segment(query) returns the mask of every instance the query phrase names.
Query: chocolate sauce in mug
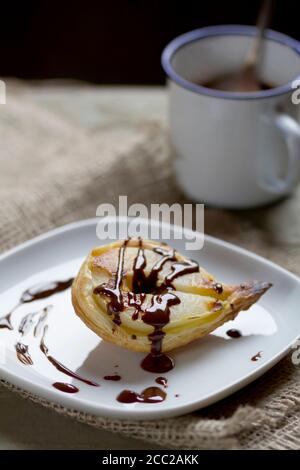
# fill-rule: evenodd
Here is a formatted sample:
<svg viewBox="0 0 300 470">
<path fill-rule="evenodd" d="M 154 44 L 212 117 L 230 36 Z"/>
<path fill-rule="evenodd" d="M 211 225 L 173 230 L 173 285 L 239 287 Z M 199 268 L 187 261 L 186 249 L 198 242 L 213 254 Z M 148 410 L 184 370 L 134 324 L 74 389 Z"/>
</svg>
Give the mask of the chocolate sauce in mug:
<svg viewBox="0 0 300 470">
<path fill-rule="evenodd" d="M 254 88 L 252 81 L 250 89 L 247 86 L 247 82 L 243 83 L 241 89 L 237 89 L 232 86 L 234 82 L 232 79 L 233 74 L 228 75 L 218 76 L 204 83 L 196 82 L 195 83 L 200 85 L 206 88 L 223 91 L 234 92 L 254 92 L 268 90 L 274 88 L 274 85 L 264 82 L 260 80 L 257 81 Z"/>
</svg>

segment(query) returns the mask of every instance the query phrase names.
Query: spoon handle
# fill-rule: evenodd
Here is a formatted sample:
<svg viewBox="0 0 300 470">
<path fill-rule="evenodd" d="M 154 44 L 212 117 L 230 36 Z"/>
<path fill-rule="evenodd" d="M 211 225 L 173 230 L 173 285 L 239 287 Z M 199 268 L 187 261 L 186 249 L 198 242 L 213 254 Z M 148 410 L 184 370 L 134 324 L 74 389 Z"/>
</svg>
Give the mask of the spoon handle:
<svg viewBox="0 0 300 470">
<path fill-rule="evenodd" d="M 246 65 L 254 67 L 257 63 L 261 54 L 262 48 L 262 44 L 264 36 L 265 30 L 267 27 L 269 25 L 272 13 L 273 1 L 271 0 L 264 0 L 258 16 L 257 23 L 257 31 L 246 59 Z"/>
</svg>

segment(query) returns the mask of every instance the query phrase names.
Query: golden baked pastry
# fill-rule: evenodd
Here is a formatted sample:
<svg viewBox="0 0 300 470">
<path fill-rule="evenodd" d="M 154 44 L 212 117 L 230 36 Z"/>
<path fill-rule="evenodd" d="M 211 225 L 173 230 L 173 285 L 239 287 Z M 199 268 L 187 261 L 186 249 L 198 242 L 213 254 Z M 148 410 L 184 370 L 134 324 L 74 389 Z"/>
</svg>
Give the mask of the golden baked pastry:
<svg viewBox="0 0 300 470">
<path fill-rule="evenodd" d="M 98 335 L 106 340 L 128 349 L 156 354 L 172 350 L 206 335 L 227 321 L 233 319 L 242 310 L 246 310 L 257 301 L 260 297 L 272 284 L 254 281 L 237 285 L 229 285 L 217 282 L 214 277 L 196 263 L 183 256 L 168 245 L 148 240 L 131 239 L 124 241 L 119 241 L 93 249 L 84 262 L 72 286 L 72 301 L 77 315 Z"/>
</svg>

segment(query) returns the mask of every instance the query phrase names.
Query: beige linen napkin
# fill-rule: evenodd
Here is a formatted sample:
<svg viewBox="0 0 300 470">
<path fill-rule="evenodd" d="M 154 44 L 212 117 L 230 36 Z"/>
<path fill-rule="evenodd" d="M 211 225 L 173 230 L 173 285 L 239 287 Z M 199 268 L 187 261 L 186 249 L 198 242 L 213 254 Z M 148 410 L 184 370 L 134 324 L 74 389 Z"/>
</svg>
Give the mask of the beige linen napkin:
<svg viewBox="0 0 300 470">
<path fill-rule="evenodd" d="M 45 231 L 65 223 L 88 217 L 94 217 L 97 205 L 102 202 L 115 202 L 119 194 L 129 195 L 129 202 L 166 202 L 183 201 L 182 196 L 175 183 L 169 166 L 167 133 L 161 124 L 146 122 L 129 122 L 121 126 L 87 129 L 37 105 L 20 86 L 8 96 L 7 105 L 0 107 L 0 248 L 1 252 Z M 300 393 L 299 382 L 300 370 L 291 363 L 290 357 L 287 357 L 263 377 L 226 400 L 208 408 L 182 417 L 152 421 L 124 421 L 98 417 L 49 402 L 7 383 L 1 383 L 34 402 L 93 426 L 162 445 L 167 448 L 222 449 L 298 449 L 300 445 Z M 300 255 L 299 251 L 300 231 L 299 216 L 300 195 L 296 193 L 293 198 L 271 208 L 253 212 L 233 212 L 210 209 L 206 210 L 206 232 L 237 243 L 264 255 L 299 273 Z"/>
</svg>

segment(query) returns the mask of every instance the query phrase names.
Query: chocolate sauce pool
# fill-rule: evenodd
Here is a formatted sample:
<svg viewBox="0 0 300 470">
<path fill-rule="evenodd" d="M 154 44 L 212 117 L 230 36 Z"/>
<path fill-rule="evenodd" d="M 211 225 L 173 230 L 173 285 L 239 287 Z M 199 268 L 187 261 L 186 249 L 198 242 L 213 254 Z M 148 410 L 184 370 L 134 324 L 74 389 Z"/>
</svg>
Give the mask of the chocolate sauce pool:
<svg viewBox="0 0 300 470">
<path fill-rule="evenodd" d="M 123 390 L 117 397 L 117 401 L 127 404 L 138 402 L 139 403 L 158 403 L 164 401 L 166 397 L 166 393 L 161 389 L 157 387 L 148 387 L 140 393 L 135 392 L 130 390 Z"/>
<path fill-rule="evenodd" d="M 66 393 L 71 393 L 71 394 L 80 392 L 79 391 L 79 390 L 80 389 L 73 385 L 68 383 L 56 382 L 51 385 L 58 390 L 63 392 Z"/>
<path fill-rule="evenodd" d="M 42 310 L 42 312 L 39 317 L 38 321 L 35 326 L 34 331 L 34 336 L 37 337 L 42 333 L 47 320 L 49 311 L 54 307 L 51 305 L 49 305 Z"/>
<path fill-rule="evenodd" d="M 226 334 L 230 337 L 236 339 L 242 337 L 242 333 L 239 330 L 235 329 L 231 329 L 226 332 Z"/>
<path fill-rule="evenodd" d="M 163 328 L 170 322 L 170 307 L 181 303 L 173 286 L 174 280 L 183 275 L 199 271 L 199 266 L 195 261 L 177 262 L 175 250 L 158 247 L 152 249 L 161 256 L 146 276 L 145 270 L 147 261 L 141 239 L 139 243 L 138 253 L 134 261 L 132 287 L 132 292 L 127 293 L 122 291 L 122 284 L 124 273 L 124 261 L 126 249 L 129 240 L 125 240 L 118 253 L 118 262 L 116 274 L 108 284 L 101 285 L 95 288 L 94 293 L 106 295 L 109 299 L 107 310 L 116 326 L 121 326 L 121 313 L 126 306 L 134 307 L 133 319 L 141 318 L 143 322 L 153 327 L 153 331 L 148 336 L 151 346 L 151 352 L 144 359 L 141 364 L 142 369 L 155 373 L 166 373 L 174 367 L 174 360 L 162 352 L 165 333 Z M 33 336 L 37 337 L 41 335 L 40 350 L 51 364 L 59 371 L 68 376 L 92 386 L 99 386 L 99 384 L 83 377 L 71 370 L 50 354 L 45 339 L 48 328 L 46 321 L 52 305 L 48 305 L 40 311 L 27 313 L 21 320 L 18 330 L 23 337 L 33 329 Z M 11 315 L 21 305 L 50 297 L 71 287 L 74 278 L 64 280 L 38 284 L 24 291 L 17 305 L 6 315 L 0 318 L 0 328 L 6 328 L 12 330 Z M 123 403 L 158 403 L 164 401 L 166 397 L 166 392 L 160 388 L 151 386 L 139 393 L 129 390 L 124 390 L 118 395 L 117 400 Z M 32 365 L 33 362 L 26 344 L 19 342 L 15 345 L 17 357 L 25 365 Z M 74 385 L 56 381 L 52 386 L 64 393 L 76 393 L 80 390 Z M 161 281 L 158 276 L 167 262 L 171 262 L 169 274 Z M 113 381 L 122 380 L 119 374 L 104 376 L 104 380 Z M 165 377 L 160 376 L 155 379 L 157 384 L 167 387 L 167 381 Z M 151 305 L 146 308 L 143 304 L 147 293 L 152 294 Z M 222 285 L 216 284 L 214 288 L 218 293 L 222 293 Z"/>
<path fill-rule="evenodd" d="M 155 373 L 153 374 L 162 373 L 166 373 L 173 369 L 175 365 L 174 359 L 164 353 L 156 354 L 150 353 L 142 360 L 141 364 L 141 368 L 148 372 Z"/>
</svg>

